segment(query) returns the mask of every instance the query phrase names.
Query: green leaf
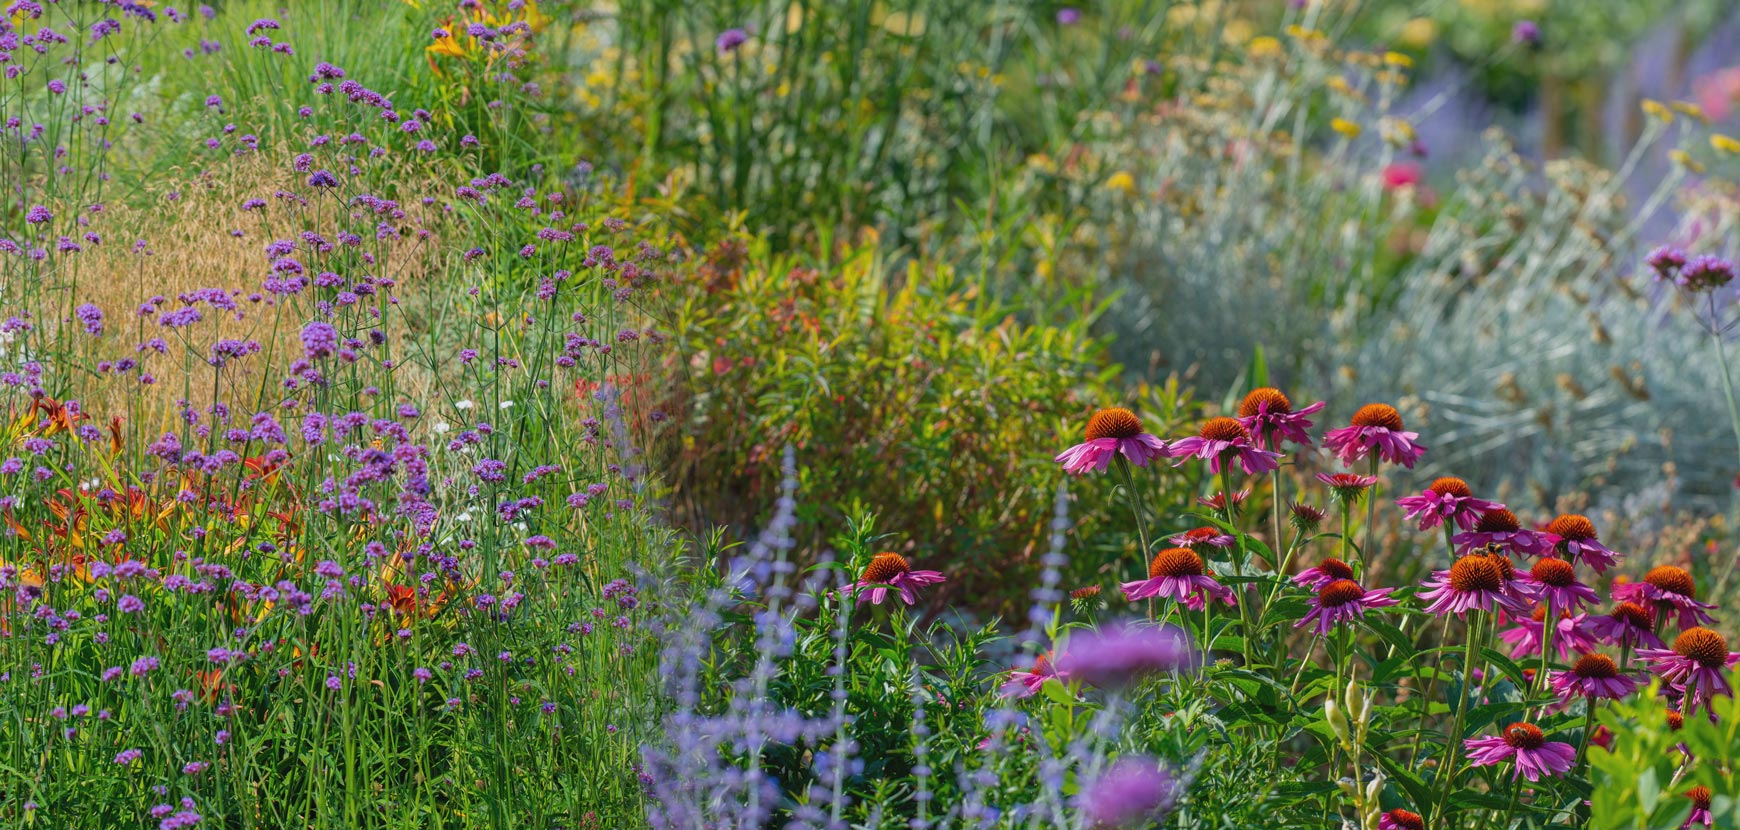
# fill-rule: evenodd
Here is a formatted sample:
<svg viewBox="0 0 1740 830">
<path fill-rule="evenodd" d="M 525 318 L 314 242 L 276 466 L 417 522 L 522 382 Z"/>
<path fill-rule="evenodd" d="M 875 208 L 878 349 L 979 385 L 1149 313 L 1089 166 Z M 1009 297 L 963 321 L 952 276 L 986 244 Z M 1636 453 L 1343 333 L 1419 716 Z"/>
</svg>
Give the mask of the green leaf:
<svg viewBox="0 0 1740 830">
<path fill-rule="evenodd" d="M 1400 758 L 1388 753 L 1376 753 L 1375 757 L 1388 776 L 1406 793 L 1410 802 L 1417 805 L 1431 804 L 1432 791 L 1419 776 L 1409 770 L 1401 762 Z"/>
</svg>

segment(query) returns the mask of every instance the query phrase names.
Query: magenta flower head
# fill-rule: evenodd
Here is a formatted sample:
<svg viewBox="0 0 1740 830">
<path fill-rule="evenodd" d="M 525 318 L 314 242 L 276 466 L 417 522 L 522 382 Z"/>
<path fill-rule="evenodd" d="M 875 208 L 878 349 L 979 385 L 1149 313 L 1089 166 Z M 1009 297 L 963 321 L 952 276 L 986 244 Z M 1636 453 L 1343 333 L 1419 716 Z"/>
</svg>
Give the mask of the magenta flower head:
<svg viewBox="0 0 1740 830">
<path fill-rule="evenodd" d="M 945 578 L 940 572 L 924 570 L 920 571 L 912 570 L 907 560 L 898 553 L 884 552 L 875 555 L 865 569 L 860 580 L 845 587 L 842 592 L 848 595 L 857 594 L 859 604 L 867 601 L 879 606 L 891 591 L 897 591 L 900 598 L 908 605 L 915 605 L 917 597 L 916 588 L 943 582 Z"/>
<path fill-rule="evenodd" d="M 1677 612 L 1679 627 L 1683 629 L 1712 623 L 1713 619 L 1708 612 L 1717 606 L 1695 600 L 1696 587 L 1694 577 L 1685 569 L 1670 565 L 1660 565 L 1649 570 L 1641 582 L 1630 582 L 1614 586 L 1612 592 L 1614 599 L 1624 602 L 1634 603 L 1645 608 L 1660 609 L 1659 619 L 1654 620 L 1657 626 L 1663 625 L 1667 616 Z"/>
<path fill-rule="evenodd" d="M 1122 589 L 1127 599 L 1133 601 L 1158 597 L 1170 598 L 1193 610 L 1201 610 L 1211 598 L 1230 606 L 1235 604 L 1233 592 L 1208 575 L 1204 561 L 1196 552 L 1188 548 L 1177 547 L 1161 550 L 1150 560 L 1150 578 L 1122 584 Z"/>
<path fill-rule="evenodd" d="M 1347 467 L 1373 454 L 1387 463 L 1398 464 L 1411 469 L 1428 448 L 1417 443 L 1418 433 L 1405 431 L 1401 416 L 1395 408 L 1386 404 L 1375 403 L 1365 405 L 1356 411 L 1349 426 L 1327 432 L 1324 443 Z"/>
<path fill-rule="evenodd" d="M 1685 830 L 1699 824 L 1707 828 L 1713 827 L 1713 816 L 1711 812 L 1713 797 L 1711 790 L 1707 787 L 1698 784 L 1685 792 L 1684 796 L 1692 802 L 1693 807 L 1686 820 L 1681 826 L 1681 830 Z"/>
<path fill-rule="evenodd" d="M 1239 406 L 1238 419 L 1261 449 L 1278 449 L 1282 440 L 1305 446 L 1314 446 L 1308 430 L 1314 426 L 1308 416 L 1325 408 L 1325 402 L 1318 402 L 1295 411 L 1286 395 L 1276 389 L 1264 387 L 1256 389 L 1246 395 Z"/>
<path fill-rule="evenodd" d="M 1708 628 L 1694 627 L 1681 632 L 1670 649 L 1644 649 L 1637 652 L 1639 658 L 1649 664 L 1650 669 L 1670 683 L 1677 694 L 1686 695 L 1689 687 L 1689 697 L 1681 702 L 1681 713 L 1691 714 L 1717 695 L 1733 696 L 1733 690 L 1726 678 L 1726 670 L 1740 662 L 1740 653 L 1729 653 L 1726 639 Z"/>
<path fill-rule="evenodd" d="M 733 28 L 720 33 L 716 39 L 716 49 L 721 53 L 730 53 L 748 41 L 748 33 L 742 28 Z"/>
<path fill-rule="evenodd" d="M 1618 554 L 1607 548 L 1599 541 L 1594 524 L 1586 517 L 1578 514 L 1561 514 L 1546 526 L 1545 533 L 1557 538 L 1555 548 L 1574 563 L 1579 561 L 1587 563 L 1598 573 L 1603 573 L 1619 560 Z"/>
<path fill-rule="evenodd" d="M 1086 785 L 1077 797 L 1080 809 L 1089 827 L 1130 829 L 1157 826 L 1171 810 L 1183 788 L 1179 781 L 1152 758 L 1138 755 L 1127 755 L 1119 758 Z"/>
<path fill-rule="evenodd" d="M 1501 506 L 1482 514 L 1472 529 L 1454 536 L 1452 541 L 1457 547 L 1459 553 L 1466 554 L 1475 549 L 1495 546 L 1521 554 L 1540 555 L 1550 552 L 1560 540 L 1556 536 L 1523 528 L 1514 513 Z"/>
<path fill-rule="evenodd" d="M 1167 445 L 1156 437 L 1143 431 L 1140 419 L 1129 409 L 1114 407 L 1097 411 L 1089 419 L 1085 433 L 1085 441 L 1059 454 L 1053 459 L 1062 464 L 1067 474 L 1078 475 L 1091 471 L 1100 472 L 1105 470 L 1117 456 L 1122 456 L 1137 467 L 1143 467 L 1152 459 L 1167 454 Z"/>
<path fill-rule="evenodd" d="M 1518 722 L 1505 727 L 1498 737 L 1469 739 L 1464 742 L 1470 763 L 1475 766 L 1490 766 L 1508 760 L 1514 763 L 1513 779 L 1520 775 L 1535 783 L 1543 776 L 1557 776 L 1569 771 L 1576 762 L 1576 750 L 1571 744 L 1563 742 L 1549 742 L 1540 728 L 1532 724 Z"/>
<path fill-rule="evenodd" d="M 1659 649 L 1665 647 L 1663 642 L 1654 632 L 1654 623 L 1649 612 L 1645 607 L 1634 602 L 1619 602 L 1609 614 L 1592 617 L 1587 624 L 1587 631 L 1600 642 L 1615 646 L 1635 648 L 1645 646 Z"/>
<path fill-rule="evenodd" d="M 1701 255 L 1690 260 L 1679 272 L 1675 280 L 1676 285 L 1690 292 L 1712 292 L 1724 287 L 1735 279 L 1735 265 L 1727 259 L 1709 255 Z"/>
<path fill-rule="evenodd" d="M 1070 636 L 1055 663 L 1059 673 L 1104 689 L 1121 689 L 1149 675 L 1194 670 L 1196 658 L 1186 633 L 1176 626 L 1114 625 L 1103 629 L 1078 630 Z"/>
<path fill-rule="evenodd" d="M 1514 659 L 1542 654 L 1545 643 L 1545 629 L 1546 607 L 1538 604 L 1529 617 L 1517 620 L 1512 627 L 1500 633 L 1499 639 L 1512 646 L 1510 656 Z M 1554 634 L 1554 647 L 1561 661 L 1569 661 L 1573 654 L 1585 654 L 1595 650 L 1597 643 L 1586 627 L 1586 616 L 1559 612 Z"/>
<path fill-rule="evenodd" d="M 1377 476 L 1348 473 L 1317 473 L 1316 479 L 1330 487 L 1334 499 L 1349 506 L 1357 504 L 1367 490 L 1378 482 Z"/>
<path fill-rule="evenodd" d="M 1317 564 L 1292 578 L 1293 583 L 1315 590 L 1319 590 L 1331 583 L 1340 580 L 1351 580 L 1355 576 L 1352 568 L 1340 559 L 1327 556 Z"/>
<path fill-rule="evenodd" d="M 1562 703 L 1568 704 L 1577 698 L 1591 699 L 1595 698 L 1618 699 L 1628 696 L 1637 689 L 1638 683 L 1636 679 L 1621 673 L 1613 659 L 1605 655 L 1592 653 L 1581 656 L 1569 670 L 1554 673 L 1552 679 L 1553 688 L 1560 695 Z"/>
<path fill-rule="evenodd" d="M 1395 588 L 1367 590 L 1351 579 L 1340 579 L 1323 586 L 1312 600 L 1307 614 L 1294 624 L 1298 628 L 1315 623 L 1315 632 L 1326 636 L 1336 625 L 1363 617 L 1367 609 L 1397 605 L 1398 601 L 1388 596 Z"/>
<path fill-rule="evenodd" d="M 1250 434 L 1239 420 L 1226 417 L 1216 417 L 1208 420 L 1200 430 L 1199 435 L 1182 439 L 1169 445 L 1166 452 L 1173 457 L 1182 459 L 1174 467 L 1193 457 L 1208 461 L 1211 473 L 1219 474 L 1222 463 L 1228 463 L 1236 457 L 1245 473 L 1255 475 L 1278 469 L 1280 453 L 1261 449 L 1252 442 Z"/>
<path fill-rule="evenodd" d="M 1524 19 L 1515 23 L 1512 30 L 1512 41 L 1516 44 L 1530 48 L 1538 48 L 1542 42 L 1542 34 L 1539 26 L 1535 21 Z"/>
<path fill-rule="evenodd" d="M 1546 557 L 1538 560 L 1528 573 L 1522 577 L 1522 591 L 1542 603 L 1550 603 L 1553 609 L 1574 612 L 1586 605 L 1592 606 L 1599 603 L 1599 598 L 1595 591 L 1577 580 L 1572 565 L 1567 561 L 1552 557 Z"/>
<path fill-rule="evenodd" d="M 1027 670 L 1017 669 L 1012 671 L 1009 677 L 999 689 L 999 694 L 1006 698 L 1027 698 L 1038 694 L 1047 680 L 1056 679 L 1067 682 L 1067 678 L 1057 670 L 1050 654 L 1040 654 L 1035 657 L 1033 666 Z"/>
<path fill-rule="evenodd" d="M 1407 519 L 1419 518 L 1419 530 L 1428 530 L 1439 526 L 1447 521 L 1464 530 L 1475 528 L 1484 512 L 1505 509 L 1500 503 L 1474 498 L 1470 487 L 1463 479 L 1452 477 L 1440 477 L 1419 495 L 1400 498 L 1396 503 L 1405 510 Z"/>
<path fill-rule="evenodd" d="M 1378 830 L 1425 830 L 1424 818 L 1418 814 L 1408 810 L 1399 808 L 1387 811 L 1380 816 Z"/>
<path fill-rule="evenodd" d="M 1661 281 L 1676 281 L 1679 270 L 1685 266 L 1688 260 L 1686 253 L 1677 247 L 1669 246 L 1661 246 L 1652 251 L 1646 258 L 1645 262 L 1656 274 L 1657 279 Z"/>
<path fill-rule="evenodd" d="M 1426 611 L 1440 615 L 1453 613 L 1460 616 L 1471 610 L 1502 610 L 1517 614 L 1528 613 L 1528 606 L 1511 588 L 1506 566 L 1498 561 L 1499 557 L 1475 554 L 1459 558 L 1448 571 L 1437 571 L 1423 584 L 1427 589 L 1418 595 L 1420 599 L 1429 601 Z"/>
<path fill-rule="evenodd" d="M 306 324 L 301 334 L 301 338 L 307 358 L 312 361 L 327 357 L 335 353 L 338 347 L 338 335 L 334 327 L 327 323 L 319 321 L 314 321 Z"/>
<path fill-rule="evenodd" d="M 1216 527 L 1205 526 L 1171 536 L 1168 541 L 1174 546 L 1196 549 L 1207 547 L 1212 548 L 1225 548 L 1233 546 L 1236 540 L 1230 535 Z"/>
</svg>

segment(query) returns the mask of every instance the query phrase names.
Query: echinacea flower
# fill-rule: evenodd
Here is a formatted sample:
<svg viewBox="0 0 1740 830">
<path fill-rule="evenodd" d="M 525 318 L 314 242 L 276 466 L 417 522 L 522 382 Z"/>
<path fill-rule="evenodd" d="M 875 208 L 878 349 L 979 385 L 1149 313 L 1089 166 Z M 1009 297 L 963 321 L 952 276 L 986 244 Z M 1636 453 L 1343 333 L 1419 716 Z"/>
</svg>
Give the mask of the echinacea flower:
<svg viewBox="0 0 1740 830">
<path fill-rule="evenodd" d="M 1197 503 L 1218 512 L 1223 513 L 1227 511 L 1229 506 L 1229 495 L 1223 491 L 1217 491 L 1211 496 L 1197 498 Z M 1250 494 L 1250 490 L 1240 490 L 1230 494 L 1230 507 L 1235 514 L 1241 509 L 1244 502 Z"/>
<path fill-rule="evenodd" d="M 1512 645 L 1510 656 L 1514 659 L 1541 654 L 1545 645 L 1545 627 L 1546 605 L 1537 605 L 1529 617 L 1516 620 L 1514 626 L 1500 633 L 1498 637 L 1501 641 Z M 1569 661 L 1572 654 L 1585 654 L 1595 650 L 1596 642 L 1585 626 L 1586 616 L 1560 611 L 1554 631 L 1553 645 L 1561 661 Z"/>
<path fill-rule="evenodd" d="M 1057 672 L 1104 689 L 1120 689 L 1149 675 L 1188 670 L 1194 667 L 1195 657 L 1187 634 L 1177 626 L 1114 625 L 1099 629 L 1079 630 L 1071 634 L 1054 662 Z"/>
<path fill-rule="evenodd" d="M 1289 504 L 1290 523 L 1299 533 L 1309 535 L 1315 533 L 1327 516 L 1327 511 L 1305 503 L 1293 502 Z"/>
<path fill-rule="evenodd" d="M 1340 559 L 1327 556 L 1316 565 L 1291 578 L 1294 583 L 1318 591 L 1330 583 L 1340 580 L 1350 580 L 1355 576 L 1352 568 Z"/>
<path fill-rule="evenodd" d="M 1380 816 L 1378 830 L 1424 830 L 1425 826 L 1424 819 L 1418 814 L 1405 809 L 1398 808 L 1387 811 Z"/>
<path fill-rule="evenodd" d="M 1733 696 L 1733 690 L 1726 679 L 1725 670 L 1740 662 L 1740 653 L 1729 653 L 1725 637 L 1707 628 L 1693 627 L 1680 632 L 1671 649 L 1644 649 L 1637 652 L 1639 658 L 1650 664 L 1650 669 L 1671 683 L 1677 693 L 1688 696 L 1681 704 L 1681 713 L 1695 713 L 1699 707 L 1718 695 Z"/>
<path fill-rule="evenodd" d="M 1103 472 L 1115 458 L 1121 455 L 1137 467 L 1144 467 L 1151 459 L 1167 454 L 1167 444 L 1156 437 L 1143 431 L 1140 421 L 1129 409 L 1115 407 L 1097 411 L 1089 420 L 1085 432 L 1085 441 L 1058 454 L 1054 460 L 1062 464 L 1068 474 L 1079 475 L 1090 471 Z"/>
<path fill-rule="evenodd" d="M 1660 609 L 1666 613 L 1658 615 L 1664 617 L 1677 610 L 1679 625 L 1682 629 L 1711 623 L 1714 619 L 1707 612 L 1717 606 L 1695 600 L 1696 590 L 1694 577 L 1686 570 L 1677 566 L 1661 565 L 1648 570 L 1642 582 L 1631 582 L 1614 586 L 1612 593 L 1616 600 L 1634 603 L 1647 609 Z M 1666 620 L 1656 619 L 1657 626 Z"/>
<path fill-rule="evenodd" d="M 1030 669 L 1015 669 L 999 690 L 1000 695 L 1007 698 L 1026 698 L 1038 694 L 1046 681 L 1056 678 L 1061 680 L 1065 677 L 1058 672 L 1049 654 L 1040 654 L 1035 656 L 1034 663 Z"/>
<path fill-rule="evenodd" d="M 1396 605 L 1399 601 L 1388 596 L 1395 588 L 1384 588 L 1367 591 L 1351 579 L 1338 579 L 1322 587 L 1313 599 L 1306 615 L 1294 624 L 1298 628 L 1315 623 L 1316 634 L 1327 635 L 1334 626 L 1358 617 L 1363 618 L 1366 609 Z"/>
<path fill-rule="evenodd" d="M 1547 525 L 1545 532 L 1557 537 L 1556 549 L 1573 561 L 1587 562 L 1597 573 L 1603 573 L 1617 561 L 1618 555 L 1600 542 L 1593 524 L 1587 517 L 1576 514 L 1562 514 Z"/>
<path fill-rule="evenodd" d="M 1208 575 L 1204 561 L 1196 552 L 1188 548 L 1177 547 L 1160 550 L 1151 560 L 1148 579 L 1124 583 L 1121 587 L 1127 599 L 1134 601 L 1156 597 L 1170 598 L 1193 610 L 1201 610 L 1209 599 L 1216 599 L 1229 606 L 1236 604 L 1233 592 Z"/>
<path fill-rule="evenodd" d="M 1278 449 L 1282 440 L 1309 447 L 1314 443 L 1308 431 L 1314 424 L 1307 416 L 1322 410 L 1326 404 L 1318 402 L 1294 411 L 1288 397 L 1277 389 L 1265 387 L 1256 389 L 1246 395 L 1239 406 L 1237 419 L 1246 429 L 1259 449 Z M 1271 438 L 1276 446 L 1270 448 Z"/>
<path fill-rule="evenodd" d="M 1592 653 L 1581 656 L 1569 670 L 1553 673 L 1551 684 L 1565 704 L 1576 698 L 1596 698 L 1619 699 L 1627 696 L 1636 690 L 1638 683 L 1636 679 L 1621 673 L 1613 659 L 1605 655 Z"/>
<path fill-rule="evenodd" d="M 1460 616 L 1471 610 L 1504 610 L 1519 614 L 1526 613 L 1528 608 L 1525 602 L 1514 595 L 1509 586 L 1503 567 L 1492 558 L 1478 553 L 1458 559 L 1448 571 L 1436 571 L 1424 584 L 1427 590 L 1417 595 L 1420 599 L 1430 601 L 1425 610 L 1438 615 L 1454 613 Z"/>
<path fill-rule="evenodd" d="M 1463 479 L 1452 477 L 1439 477 L 1421 494 L 1397 499 L 1397 505 L 1405 509 L 1407 519 L 1419 518 L 1419 530 L 1429 530 L 1449 521 L 1465 531 L 1475 527 L 1484 513 L 1505 508 L 1500 503 L 1474 498 L 1470 487 Z"/>
<path fill-rule="evenodd" d="M 1191 548 L 1208 547 L 1224 548 L 1233 546 L 1236 540 L 1231 536 L 1218 528 L 1210 526 L 1204 526 L 1170 537 L 1168 541 L 1174 546 Z"/>
<path fill-rule="evenodd" d="M 1214 417 L 1205 423 L 1197 436 L 1188 437 L 1167 445 L 1167 454 L 1180 460 L 1174 466 L 1181 464 L 1193 457 L 1208 461 L 1210 472 L 1219 474 L 1222 464 L 1236 458 L 1247 475 L 1255 475 L 1278 469 L 1280 453 L 1258 448 L 1251 440 L 1251 435 L 1236 418 Z"/>
<path fill-rule="evenodd" d="M 865 569 L 860 580 L 847 586 L 843 592 L 857 595 L 859 604 L 867 601 L 879 606 L 891 590 L 897 591 L 901 599 L 908 605 L 916 604 L 917 597 L 916 588 L 943 582 L 945 577 L 938 571 L 912 570 L 907 560 L 896 552 L 883 552 L 875 555 Z"/>
<path fill-rule="evenodd" d="M 1119 758 L 1087 784 L 1076 798 L 1088 826 L 1107 828 L 1134 828 L 1155 826 L 1162 821 L 1173 806 L 1181 789 L 1180 783 L 1154 759 L 1145 756 L 1129 755 Z"/>
<path fill-rule="evenodd" d="M 1470 763 L 1475 766 L 1490 766 L 1509 760 L 1514 764 L 1513 779 L 1520 775 L 1536 783 L 1543 775 L 1556 776 L 1569 771 L 1576 762 L 1576 750 L 1571 744 L 1563 742 L 1549 742 L 1540 728 L 1532 724 L 1518 722 L 1505 727 L 1498 737 L 1469 739 L 1464 742 Z"/>
<path fill-rule="evenodd" d="M 1398 410 L 1386 404 L 1375 403 L 1365 405 L 1356 411 L 1348 427 L 1329 431 L 1325 437 L 1325 446 L 1336 454 L 1346 467 L 1373 454 L 1385 462 L 1401 465 L 1411 469 L 1427 448 L 1417 443 L 1418 433 L 1404 431 L 1404 424 Z"/>
<path fill-rule="evenodd" d="M 1681 830 L 1685 830 L 1697 824 L 1701 824 L 1707 828 L 1713 827 L 1713 817 L 1711 811 L 1713 795 L 1710 789 L 1699 784 L 1687 790 L 1683 795 L 1692 802 L 1693 808 L 1685 821 L 1681 826 Z"/>
<path fill-rule="evenodd" d="M 1452 540 L 1462 554 L 1474 549 L 1494 545 L 1524 554 L 1539 555 L 1551 551 L 1559 540 L 1556 536 L 1533 530 L 1522 528 L 1518 519 L 1511 511 L 1501 506 L 1483 513 L 1471 530 L 1455 535 Z"/>
<path fill-rule="evenodd" d="M 1357 504 L 1364 493 L 1379 481 L 1376 476 L 1347 473 L 1318 473 L 1315 478 L 1331 488 L 1332 496 L 1338 501 L 1348 505 Z"/>
<path fill-rule="evenodd" d="M 1574 612 L 1584 605 L 1596 605 L 1600 600 L 1594 590 L 1578 581 L 1571 562 L 1553 557 L 1546 557 L 1537 561 L 1527 574 L 1522 577 L 1522 590 L 1534 598 L 1537 602 L 1548 603 L 1555 609 Z"/>
<path fill-rule="evenodd" d="M 1650 613 L 1645 607 L 1633 602 L 1619 602 L 1609 614 L 1596 616 L 1589 619 L 1587 627 L 1590 634 L 1602 642 L 1615 646 L 1635 648 L 1643 645 L 1659 649 L 1666 646 L 1654 632 L 1654 625 Z"/>
</svg>

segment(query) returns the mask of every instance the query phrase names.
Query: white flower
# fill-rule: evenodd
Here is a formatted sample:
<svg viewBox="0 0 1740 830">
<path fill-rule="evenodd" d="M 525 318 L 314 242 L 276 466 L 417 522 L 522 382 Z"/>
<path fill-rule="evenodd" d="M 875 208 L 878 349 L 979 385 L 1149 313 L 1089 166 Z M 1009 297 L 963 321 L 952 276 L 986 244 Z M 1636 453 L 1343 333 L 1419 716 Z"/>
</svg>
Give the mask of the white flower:
<svg viewBox="0 0 1740 830">
<path fill-rule="evenodd" d="M 499 403 L 499 408 L 504 411 L 514 406 L 514 402 L 511 400 L 505 400 Z"/>
<path fill-rule="evenodd" d="M 474 402 L 468 399 L 463 399 L 454 403 L 454 407 L 459 410 L 469 410 L 475 406 Z"/>
<path fill-rule="evenodd" d="M 433 433 L 439 435 L 444 434 L 450 430 L 450 425 L 444 421 L 438 421 L 431 426 L 431 428 Z"/>
</svg>

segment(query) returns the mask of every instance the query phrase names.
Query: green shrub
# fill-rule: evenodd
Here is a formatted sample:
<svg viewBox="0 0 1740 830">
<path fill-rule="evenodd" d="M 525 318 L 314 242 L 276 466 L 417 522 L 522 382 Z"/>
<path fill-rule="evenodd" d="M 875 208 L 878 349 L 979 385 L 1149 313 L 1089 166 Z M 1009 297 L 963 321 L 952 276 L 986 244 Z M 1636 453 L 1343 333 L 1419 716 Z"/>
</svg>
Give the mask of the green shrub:
<svg viewBox="0 0 1740 830">
<path fill-rule="evenodd" d="M 978 608 L 1000 608 L 1023 600 L 1036 572 L 1053 490 L 1062 475 L 1052 456 L 1079 439 L 1082 422 L 1095 408 L 1126 401 L 1146 418 L 1149 431 L 1166 436 L 1198 410 L 1175 383 L 1125 394 L 1118 385 L 1119 367 L 1106 363 L 1103 343 L 1088 334 L 1092 313 L 1062 326 L 1023 322 L 1008 304 L 988 296 L 977 282 L 946 264 L 916 260 L 892 269 L 871 245 L 844 246 L 830 263 L 771 251 L 767 239 L 733 240 L 716 247 L 699 266 L 672 327 L 683 337 L 691 395 L 679 482 L 693 521 L 747 526 L 773 502 L 779 449 L 795 444 L 809 500 L 835 510 L 857 503 L 873 505 L 882 527 L 926 566 L 944 570 L 973 561 L 948 586 Z M 1104 476 L 1075 488 L 1080 543 L 1118 548 L 1131 543 L 1126 533 L 1104 542 L 1098 536 L 1112 524 L 1127 531 L 1131 519 Z M 1181 488 L 1147 498 L 1162 511 L 1185 500 Z M 836 517 L 802 516 L 806 528 L 837 526 Z M 1079 582 L 1097 580 L 1095 571 L 1068 575 Z M 1095 561 L 1128 561 L 1128 557 L 1104 556 Z M 1059 304 L 1086 302 L 1073 294 Z"/>
</svg>

